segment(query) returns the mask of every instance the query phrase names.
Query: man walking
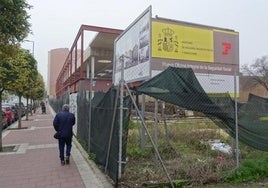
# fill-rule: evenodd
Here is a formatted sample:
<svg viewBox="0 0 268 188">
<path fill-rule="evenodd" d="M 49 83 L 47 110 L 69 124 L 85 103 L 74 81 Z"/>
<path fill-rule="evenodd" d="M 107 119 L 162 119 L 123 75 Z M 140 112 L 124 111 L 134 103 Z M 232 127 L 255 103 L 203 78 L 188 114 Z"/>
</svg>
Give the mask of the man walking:
<svg viewBox="0 0 268 188">
<path fill-rule="evenodd" d="M 69 106 L 68 104 L 64 104 L 61 112 L 57 113 L 53 121 L 53 125 L 55 130 L 58 132 L 59 132 L 60 138 L 58 139 L 59 151 L 59 155 L 61 163 L 61 165 L 69 164 L 70 160 L 70 156 L 72 144 L 72 140 L 73 132 L 72 134 L 73 126 L 75 123 L 75 118 L 74 114 L 69 112 Z M 66 158 L 65 160 L 64 154 L 64 150 L 66 144 Z"/>
</svg>

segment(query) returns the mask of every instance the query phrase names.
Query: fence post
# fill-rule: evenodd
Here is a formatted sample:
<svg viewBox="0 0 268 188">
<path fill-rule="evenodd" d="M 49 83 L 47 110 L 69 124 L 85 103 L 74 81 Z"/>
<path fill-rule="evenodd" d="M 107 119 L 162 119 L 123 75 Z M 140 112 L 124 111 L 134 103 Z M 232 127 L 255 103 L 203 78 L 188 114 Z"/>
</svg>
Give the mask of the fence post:
<svg viewBox="0 0 268 188">
<path fill-rule="evenodd" d="M 236 77 L 237 75 L 235 70 L 234 77 L 234 92 L 235 108 L 235 122 L 236 136 L 235 134 L 236 140 L 236 150 L 235 148 L 236 153 L 235 151 L 236 157 L 236 166 L 238 170 L 239 168 L 239 146 L 238 139 L 239 141 L 238 137 L 239 133 L 238 135 L 238 116 L 237 101 L 237 77 Z"/>
<path fill-rule="evenodd" d="M 93 82 L 95 71 L 95 58 L 93 55 L 91 58 L 91 66 L 90 81 L 90 96 L 89 103 L 90 101 L 89 106 L 89 118 L 88 122 L 89 120 L 88 136 L 88 151 L 90 154 L 90 147 L 91 141 L 90 143 L 91 135 L 91 121 L 92 117 L 91 119 L 92 113 L 92 106 L 93 90 Z"/>
<path fill-rule="evenodd" d="M 142 152 L 144 152 L 145 146 L 145 130 L 143 126 L 141 126 L 141 148 Z M 142 94 L 142 100 L 141 113 L 143 118 L 145 118 L 145 96 L 146 95 Z"/>
<path fill-rule="evenodd" d="M 154 120 L 155 119 L 154 134 L 154 140 L 156 148 L 158 149 L 158 101 L 159 100 L 155 99 L 155 116 Z M 158 157 L 155 151 L 155 169 L 157 169 L 158 164 L 157 160 L 158 162 Z"/>
<path fill-rule="evenodd" d="M 118 164 L 118 179 L 122 178 L 121 177 L 122 169 L 122 139 L 123 123 L 123 96 L 124 80 L 124 55 L 122 55 L 121 57 L 120 55 L 121 67 L 121 71 L 120 88 L 120 115 L 119 132 L 119 147 Z"/>
<path fill-rule="evenodd" d="M 136 111 L 137 111 L 139 117 L 140 117 L 142 124 L 142 125 L 144 128 L 144 129 L 148 136 L 152 145 L 157 156 L 168 179 L 172 188 L 174 188 L 174 185 L 171 178 L 168 173 L 168 172 L 160 155 L 158 149 L 155 144 L 152 137 L 149 132 L 145 124 L 144 117 L 143 119 L 142 115 L 139 110 L 137 104 L 136 104 L 134 99 L 131 93 L 127 84 L 125 84 L 125 86 L 129 95 L 131 98 L 131 99 Z"/>
</svg>

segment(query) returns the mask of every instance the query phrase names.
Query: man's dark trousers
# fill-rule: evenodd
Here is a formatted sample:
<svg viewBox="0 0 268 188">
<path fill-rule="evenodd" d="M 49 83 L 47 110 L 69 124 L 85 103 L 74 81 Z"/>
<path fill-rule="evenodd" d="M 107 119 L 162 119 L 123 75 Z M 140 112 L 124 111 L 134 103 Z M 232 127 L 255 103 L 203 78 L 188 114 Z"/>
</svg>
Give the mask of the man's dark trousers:
<svg viewBox="0 0 268 188">
<path fill-rule="evenodd" d="M 66 138 L 61 138 L 59 139 L 59 143 L 60 159 L 62 161 L 64 161 L 64 149 L 66 143 L 66 156 L 70 156 L 71 149 L 72 145 L 72 137 L 68 137 Z"/>
</svg>

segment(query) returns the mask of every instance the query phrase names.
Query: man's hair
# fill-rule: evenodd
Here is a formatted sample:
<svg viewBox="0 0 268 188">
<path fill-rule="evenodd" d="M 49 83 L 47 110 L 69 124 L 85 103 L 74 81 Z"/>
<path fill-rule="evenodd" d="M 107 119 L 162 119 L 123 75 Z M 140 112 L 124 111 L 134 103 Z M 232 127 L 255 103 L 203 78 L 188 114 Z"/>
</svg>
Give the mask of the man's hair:
<svg viewBox="0 0 268 188">
<path fill-rule="evenodd" d="M 69 105 L 68 104 L 64 104 L 62 108 L 62 110 L 66 110 L 69 111 Z"/>
</svg>

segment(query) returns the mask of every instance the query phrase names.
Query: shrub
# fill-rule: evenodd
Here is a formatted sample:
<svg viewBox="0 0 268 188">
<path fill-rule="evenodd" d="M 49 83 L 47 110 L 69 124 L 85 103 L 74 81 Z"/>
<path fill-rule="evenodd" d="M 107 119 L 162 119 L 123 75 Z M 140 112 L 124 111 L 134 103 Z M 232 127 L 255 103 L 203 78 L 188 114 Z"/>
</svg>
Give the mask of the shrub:
<svg viewBox="0 0 268 188">
<path fill-rule="evenodd" d="M 226 177 L 226 181 L 238 183 L 245 182 L 254 181 L 258 180 L 262 178 L 268 177 L 268 159 L 266 156 L 265 158 L 259 159 L 247 159 L 243 161 L 241 165 L 239 170 L 233 171 L 230 175 Z"/>
</svg>

